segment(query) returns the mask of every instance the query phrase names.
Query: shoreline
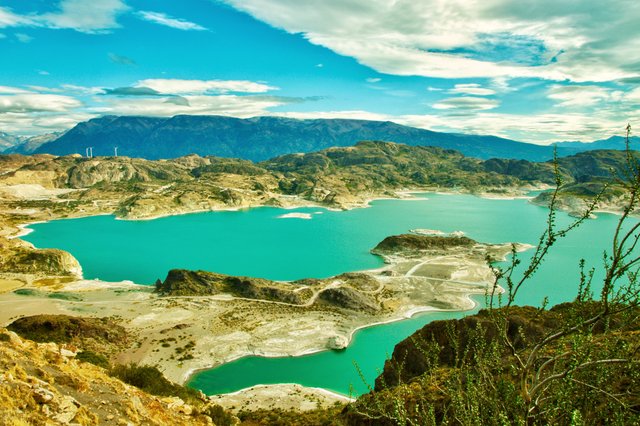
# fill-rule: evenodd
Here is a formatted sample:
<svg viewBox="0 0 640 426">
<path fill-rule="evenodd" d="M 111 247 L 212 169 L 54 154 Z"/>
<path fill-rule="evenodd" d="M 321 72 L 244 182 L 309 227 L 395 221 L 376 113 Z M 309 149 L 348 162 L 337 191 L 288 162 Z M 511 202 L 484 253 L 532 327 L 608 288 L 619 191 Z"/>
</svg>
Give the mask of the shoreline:
<svg viewBox="0 0 640 426">
<path fill-rule="evenodd" d="M 417 316 L 430 313 L 447 312 L 466 312 L 474 309 L 480 304 L 472 298 L 475 295 L 480 295 L 480 292 L 471 292 L 461 295 L 469 302 L 470 306 L 460 309 L 448 309 L 436 308 L 432 306 L 417 306 L 410 309 L 398 316 L 384 320 L 358 326 L 349 332 L 346 346 L 341 349 L 330 349 L 325 347 L 317 349 L 306 350 L 298 353 L 265 353 L 259 354 L 254 352 L 250 352 L 240 355 L 232 357 L 210 367 L 196 368 L 189 370 L 184 377 L 181 384 L 185 384 L 192 379 L 195 375 L 205 371 L 211 370 L 246 357 L 275 358 L 300 357 L 311 355 L 327 351 L 339 351 L 346 350 L 352 343 L 356 333 L 369 328 L 410 320 Z M 272 386 L 267 384 L 258 384 L 247 387 L 243 390 L 250 389 L 257 386 Z M 500 286 L 498 292 L 504 291 Z M 207 396 L 221 395 L 223 394 L 212 394 Z M 240 390 L 229 394 L 239 393 Z M 346 396 L 347 395 L 337 393 L 340 395 Z"/>
<path fill-rule="evenodd" d="M 290 383 L 264 384 L 257 384 L 235 391 L 226 393 L 211 395 L 207 395 L 210 400 L 213 397 L 219 397 L 223 398 L 225 397 L 241 395 L 256 389 L 266 389 L 281 386 L 299 386 L 315 393 L 322 394 L 347 402 L 352 402 L 357 399 L 341 393 L 324 388 L 303 385 L 299 383 L 292 382 Z"/>
<path fill-rule="evenodd" d="M 129 218 L 116 216 L 115 212 L 105 212 L 84 214 L 43 220 L 29 221 L 16 225 L 19 231 L 6 237 L 11 240 L 28 235 L 34 231 L 27 226 L 50 222 L 55 220 L 78 219 L 100 216 L 113 216 L 115 220 L 130 221 L 147 221 L 182 215 L 221 212 L 229 212 L 247 210 L 259 208 L 270 208 L 286 210 L 292 210 L 300 208 L 316 208 L 334 212 L 347 211 L 362 208 L 370 208 L 372 202 L 383 200 L 414 201 L 420 201 L 429 199 L 414 196 L 414 194 L 466 195 L 493 200 L 531 199 L 535 197 L 523 196 L 500 195 L 485 197 L 483 193 L 477 193 L 465 192 L 457 190 L 445 191 L 441 188 L 428 188 L 402 189 L 395 191 L 396 196 L 373 196 L 369 198 L 365 198 L 362 202 L 354 203 L 340 207 L 333 207 L 324 205 L 295 196 L 290 199 L 301 202 L 290 205 L 278 206 L 261 204 L 249 205 L 241 207 L 225 207 L 210 209 L 204 209 L 180 212 L 173 212 L 143 217 Z"/>
<path fill-rule="evenodd" d="M 16 234 L 8 236 L 7 239 L 17 239 L 28 235 L 34 232 L 34 230 L 27 227 L 37 224 L 41 224 L 49 222 L 50 221 L 43 220 L 45 221 L 42 220 L 38 221 L 30 222 L 26 223 L 17 225 L 19 232 Z"/>
<path fill-rule="evenodd" d="M 82 214 L 75 216 L 51 220 L 71 219 L 107 215 L 113 216 L 117 220 L 151 220 L 159 218 L 187 214 L 197 214 L 205 212 L 230 211 L 237 211 L 247 209 L 268 207 L 281 210 L 293 210 L 301 208 L 313 208 L 325 211 L 337 210 L 342 211 L 370 207 L 372 202 L 380 200 L 421 201 L 427 201 L 429 197 L 419 197 L 415 194 L 425 194 L 434 193 L 433 189 L 398 190 L 394 196 L 383 196 L 367 198 L 362 203 L 352 204 L 347 207 L 336 209 L 299 199 L 297 205 L 281 206 L 262 205 L 204 210 L 200 211 L 178 212 L 144 218 L 118 218 L 112 213 Z M 458 295 L 466 301 L 460 308 L 452 309 L 443 309 L 430 306 L 414 306 L 389 318 L 360 325 L 353 328 L 345 335 L 346 344 L 345 348 L 351 346 L 357 332 L 367 328 L 409 320 L 421 314 L 427 314 L 431 312 L 465 312 L 476 308 L 479 303 L 472 298 L 486 292 L 486 288 L 481 291 L 471 291 Z M 331 350 L 324 346 L 313 348 L 291 353 L 275 352 L 271 351 L 259 353 L 251 351 L 225 359 L 221 362 L 202 368 L 195 368 L 187 370 L 180 378 L 179 383 L 183 384 L 189 381 L 197 373 L 216 368 L 223 364 L 229 363 L 248 356 L 256 356 L 270 358 L 293 356 L 299 357 Z M 150 285 L 137 284 L 128 280 L 117 282 L 110 282 L 97 279 L 89 280 L 81 278 L 64 286 L 69 291 L 113 290 L 115 288 L 131 288 L 148 289 Z M 18 239 L 34 231 L 27 226 L 39 223 L 45 223 L 49 221 L 36 221 L 18 225 L 18 234 L 10 236 Z M 457 191 L 447 192 L 448 195 L 468 195 L 482 198 L 480 194 L 462 193 Z M 386 268 L 382 266 L 374 270 Z"/>
</svg>

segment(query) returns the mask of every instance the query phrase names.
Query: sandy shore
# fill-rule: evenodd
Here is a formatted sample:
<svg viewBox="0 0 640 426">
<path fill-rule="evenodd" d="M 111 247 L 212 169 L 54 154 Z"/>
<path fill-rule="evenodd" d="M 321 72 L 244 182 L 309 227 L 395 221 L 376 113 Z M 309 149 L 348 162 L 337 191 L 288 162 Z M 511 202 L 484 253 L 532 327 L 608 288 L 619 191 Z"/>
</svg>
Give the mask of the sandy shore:
<svg viewBox="0 0 640 426">
<path fill-rule="evenodd" d="M 22 287 L 26 285 L 23 281 L 12 279 L 8 279 L 0 278 L 0 293 L 4 293 L 13 291 L 14 290 Z"/>
<path fill-rule="evenodd" d="M 211 401 L 235 413 L 249 407 L 253 410 L 266 409 L 274 409 L 305 411 L 321 408 L 326 408 L 338 404 L 353 402 L 352 398 L 320 388 L 305 387 L 298 384 L 277 384 L 275 385 L 258 385 L 231 393 L 211 396 Z"/>
<path fill-rule="evenodd" d="M 18 225 L 19 232 L 15 234 L 8 237 L 9 239 L 13 239 L 23 237 L 30 234 L 30 233 L 34 232 L 34 230 L 27 227 L 33 225 L 42 223 L 46 223 L 48 221 L 33 221 L 35 222 L 31 222 L 23 224 Z"/>
</svg>

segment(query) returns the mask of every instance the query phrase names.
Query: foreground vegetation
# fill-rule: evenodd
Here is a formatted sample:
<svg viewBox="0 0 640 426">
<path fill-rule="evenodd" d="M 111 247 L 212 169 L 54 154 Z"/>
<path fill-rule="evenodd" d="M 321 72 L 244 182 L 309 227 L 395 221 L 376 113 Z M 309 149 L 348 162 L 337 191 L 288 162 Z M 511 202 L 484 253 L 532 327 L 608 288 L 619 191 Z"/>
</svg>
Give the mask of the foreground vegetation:
<svg viewBox="0 0 640 426">
<path fill-rule="evenodd" d="M 431 323 L 398 345 L 370 393 L 362 397 L 345 411 L 347 424 L 404 425 L 449 424 L 461 425 L 552 424 L 590 425 L 595 424 L 627 425 L 640 423 L 640 286 L 638 279 L 640 260 L 637 245 L 640 240 L 640 221 L 629 219 L 640 203 L 640 164 L 632 151 L 626 150 L 624 167 L 614 172 L 613 185 L 624 188 L 626 203 L 612 238 L 611 250 L 603 255 L 602 282 L 594 282 L 595 266 L 589 267 L 581 260 L 575 300 L 548 310 L 514 306 L 519 291 L 538 270 L 555 243 L 587 219 L 596 208 L 603 191 L 597 193 L 575 221 L 564 229 L 558 229 L 555 219 L 562 183 L 559 161 L 556 165 L 556 189 L 549 194 L 549 213 L 547 224 L 529 264 L 522 265 L 514 248 L 511 265 L 503 269 L 495 267 L 495 286 L 487 297 L 487 310 L 461 320 Z M 506 290 L 502 294 L 499 285 Z"/>
</svg>

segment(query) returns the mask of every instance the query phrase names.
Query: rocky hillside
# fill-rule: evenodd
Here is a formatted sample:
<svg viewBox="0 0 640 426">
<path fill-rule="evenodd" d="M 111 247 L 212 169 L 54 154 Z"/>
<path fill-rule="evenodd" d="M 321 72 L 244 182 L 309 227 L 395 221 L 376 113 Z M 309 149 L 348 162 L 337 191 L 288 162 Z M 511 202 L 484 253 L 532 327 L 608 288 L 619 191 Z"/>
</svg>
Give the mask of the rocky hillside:
<svg viewBox="0 0 640 426">
<path fill-rule="evenodd" d="M 59 138 L 37 148 L 34 152 L 59 155 L 84 154 L 87 147 L 93 147 L 94 156 L 113 155 L 115 146 L 121 155 L 151 159 L 174 158 L 192 154 L 246 159 L 256 161 L 266 160 L 283 154 L 312 152 L 330 147 L 351 146 L 362 140 L 385 140 L 417 146 L 433 146 L 458 150 L 468 156 L 483 158 L 499 157 L 540 161 L 552 158 L 552 149 L 491 136 L 487 136 L 441 133 L 404 126 L 389 122 L 342 119 L 324 119 L 302 120 L 274 117 L 259 117 L 246 119 L 218 116 L 189 116 L 183 115 L 170 118 L 114 116 L 107 116 L 80 123 Z"/>
<path fill-rule="evenodd" d="M 77 424 L 82 425 L 121 425 L 125 424 L 172 425 L 213 425 L 211 417 L 202 413 L 179 398 L 154 396 L 109 375 L 104 368 L 76 359 L 81 352 L 73 345 L 50 343 L 37 343 L 20 337 L 13 332 L 0 328 L 0 423 L 8 425 L 36 424 L 59 425 Z"/>
<path fill-rule="evenodd" d="M 2 140 L 2 136 L 0 133 L 0 152 L 4 154 L 22 154 L 26 155 L 31 154 L 43 144 L 53 141 L 65 133 L 63 132 L 56 132 L 52 133 L 43 134 L 30 137 L 13 138 L 13 143 L 7 144 L 3 147 L 1 142 Z"/>
<path fill-rule="evenodd" d="M 2 152 L 16 145 L 21 143 L 21 138 L 0 131 L 0 152 Z"/>
<path fill-rule="evenodd" d="M 607 321 L 601 321 L 572 337 L 563 337 L 545 346 L 532 370 L 541 376 L 557 374 L 560 380 L 546 382 L 545 398 L 538 403 L 549 410 L 535 413 L 517 412 L 523 403 L 520 392 L 520 377 L 513 372 L 520 359 L 526 362 L 534 344 L 543 340 L 563 325 L 589 318 L 596 309 L 595 303 L 574 303 L 557 305 L 549 310 L 527 307 L 502 308 L 493 312 L 484 310 L 475 315 L 456 320 L 431 322 L 397 345 L 370 393 L 361 397 L 343 412 L 342 422 L 349 425 L 396 425 L 401 418 L 409 424 L 467 424 L 458 417 L 480 408 L 477 419 L 469 424 L 515 424 L 528 415 L 531 424 L 571 424 L 571 417 L 584 419 L 584 424 L 636 424 L 640 419 L 640 377 L 636 374 L 640 356 L 637 349 L 640 342 L 639 308 L 614 315 Z M 501 332 L 510 339 L 511 347 L 501 343 Z M 618 361 L 600 363 L 600 359 L 614 359 Z"/>
<path fill-rule="evenodd" d="M 468 237 L 460 236 L 428 236 L 412 234 L 403 234 L 401 235 L 387 237 L 372 250 L 372 253 L 382 255 L 402 253 L 418 253 L 435 249 L 444 250 L 454 247 L 470 247 L 477 243 Z"/>
<path fill-rule="evenodd" d="M 308 306 L 314 305 L 332 307 L 356 311 L 375 312 L 382 310 L 381 303 L 374 292 L 379 286 L 379 282 L 370 275 L 362 273 L 347 273 L 326 279 L 307 279 L 290 282 L 278 282 L 259 278 L 231 276 L 211 272 L 180 270 L 170 270 L 164 282 L 156 282 L 156 292 L 164 296 L 207 296 L 225 293 L 241 298 L 270 301 L 293 305 Z"/>
<path fill-rule="evenodd" d="M 26 209 L 55 200 L 46 207 L 55 212 L 68 210 L 70 214 L 108 212 L 124 217 L 136 218 L 230 207 L 243 207 L 259 205 L 287 205 L 296 199 L 338 207 L 349 207 L 363 203 L 368 197 L 393 195 L 394 191 L 405 188 L 436 187 L 465 189 L 471 191 L 495 190 L 507 191 L 538 182 L 525 180 L 485 168 L 484 161 L 466 157 L 459 152 L 430 147 L 416 147 L 384 142 L 361 142 L 356 147 L 333 148 L 311 154 L 291 154 L 261 163 L 253 163 L 246 160 L 191 156 L 165 161 L 155 161 L 123 157 L 101 157 L 89 159 L 78 156 L 55 157 L 42 155 L 26 157 L 14 156 L 0 157 L 0 165 L 6 172 L 0 176 L 0 196 L 5 195 L 14 208 Z M 540 166 L 541 170 L 536 176 L 543 178 L 548 166 Z"/>
</svg>

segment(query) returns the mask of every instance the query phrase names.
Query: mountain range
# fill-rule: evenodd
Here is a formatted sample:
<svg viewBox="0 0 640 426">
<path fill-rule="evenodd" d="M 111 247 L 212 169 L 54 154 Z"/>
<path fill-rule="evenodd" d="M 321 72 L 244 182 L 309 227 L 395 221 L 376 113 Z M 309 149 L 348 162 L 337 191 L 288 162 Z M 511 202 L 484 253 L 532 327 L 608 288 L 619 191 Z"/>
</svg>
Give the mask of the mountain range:
<svg viewBox="0 0 640 426">
<path fill-rule="evenodd" d="M 624 137 L 618 136 L 613 136 L 606 139 L 596 141 L 591 143 L 575 142 L 559 142 L 555 144 L 565 155 L 569 155 L 589 150 L 626 150 L 626 141 Z M 631 150 L 638 150 L 640 143 L 640 137 L 634 136 L 629 139 Z"/>
<path fill-rule="evenodd" d="M 291 153 L 305 153 L 333 147 L 352 146 L 362 140 L 374 140 L 389 141 L 416 146 L 432 146 L 457 150 L 465 155 L 482 159 L 496 158 L 544 161 L 552 158 L 554 149 L 550 146 L 540 146 L 492 136 L 437 132 L 405 126 L 390 122 L 344 119 L 311 119 L 305 120 L 277 117 L 259 117 L 244 119 L 220 116 L 193 116 L 182 115 L 169 118 L 126 116 L 105 116 L 80 123 L 65 133 L 42 135 L 29 138 L 19 138 L 0 133 L 0 153 L 47 153 L 57 155 L 80 154 L 85 155 L 90 147 L 94 156 L 113 156 L 117 150 L 118 155 L 150 159 L 175 158 L 190 154 L 209 155 L 260 161 Z M 558 156 L 565 156 L 592 149 L 624 149 L 624 138 L 615 136 L 608 139 L 592 143 L 570 142 L 557 142 Z"/>
</svg>

